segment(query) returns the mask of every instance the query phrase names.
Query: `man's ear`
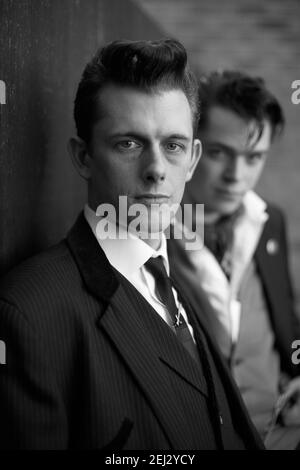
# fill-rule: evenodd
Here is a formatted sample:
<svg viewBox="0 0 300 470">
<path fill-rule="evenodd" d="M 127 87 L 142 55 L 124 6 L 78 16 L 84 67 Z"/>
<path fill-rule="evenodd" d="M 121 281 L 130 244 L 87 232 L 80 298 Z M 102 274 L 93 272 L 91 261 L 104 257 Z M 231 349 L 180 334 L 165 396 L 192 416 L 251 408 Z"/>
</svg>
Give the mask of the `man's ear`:
<svg viewBox="0 0 300 470">
<path fill-rule="evenodd" d="M 90 178 L 91 173 L 90 166 L 90 162 L 91 158 L 88 151 L 87 144 L 79 137 L 75 136 L 70 139 L 68 143 L 68 150 L 71 157 L 73 163 L 76 169 L 80 176 L 87 180 Z"/>
<path fill-rule="evenodd" d="M 187 173 L 186 180 L 186 182 L 190 181 L 192 177 L 196 167 L 201 157 L 202 153 L 202 145 L 200 140 L 198 139 L 194 139 L 193 144 L 192 156 L 189 169 Z"/>
</svg>

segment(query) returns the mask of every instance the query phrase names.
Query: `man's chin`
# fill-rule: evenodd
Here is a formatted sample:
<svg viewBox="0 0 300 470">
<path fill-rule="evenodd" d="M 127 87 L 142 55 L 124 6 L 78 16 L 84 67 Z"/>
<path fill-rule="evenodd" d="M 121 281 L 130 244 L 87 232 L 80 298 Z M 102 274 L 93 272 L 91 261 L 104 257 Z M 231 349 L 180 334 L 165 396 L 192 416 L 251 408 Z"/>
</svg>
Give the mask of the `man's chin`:
<svg viewBox="0 0 300 470">
<path fill-rule="evenodd" d="M 214 208 L 214 212 L 218 213 L 220 217 L 230 216 L 238 210 L 242 202 L 243 201 L 237 200 L 239 201 L 235 201 L 223 203 Z"/>
<path fill-rule="evenodd" d="M 135 221 L 129 223 L 128 227 L 128 231 L 142 239 L 160 239 L 162 233 L 170 226 L 169 221 L 162 221 L 159 217 L 156 221 L 152 216 L 151 220 L 142 220 L 137 226 Z"/>
</svg>

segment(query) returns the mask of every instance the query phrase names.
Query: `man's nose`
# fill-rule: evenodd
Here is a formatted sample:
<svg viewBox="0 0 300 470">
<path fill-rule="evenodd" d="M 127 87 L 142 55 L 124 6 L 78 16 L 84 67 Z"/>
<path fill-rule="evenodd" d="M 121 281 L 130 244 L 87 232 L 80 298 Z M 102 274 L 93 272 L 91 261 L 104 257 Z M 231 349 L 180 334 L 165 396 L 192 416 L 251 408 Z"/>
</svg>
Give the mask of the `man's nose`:
<svg viewBox="0 0 300 470">
<path fill-rule="evenodd" d="M 224 172 L 224 179 L 229 182 L 236 182 L 240 181 L 243 177 L 245 172 L 245 165 L 246 167 L 245 159 L 241 154 L 240 156 L 236 156 L 229 158 Z"/>
<path fill-rule="evenodd" d="M 143 169 L 142 167 L 143 174 L 143 178 L 146 183 L 155 183 L 157 184 L 164 181 L 166 177 L 166 164 L 165 157 L 162 151 L 159 146 L 154 146 L 144 151 L 143 160 Z"/>
</svg>

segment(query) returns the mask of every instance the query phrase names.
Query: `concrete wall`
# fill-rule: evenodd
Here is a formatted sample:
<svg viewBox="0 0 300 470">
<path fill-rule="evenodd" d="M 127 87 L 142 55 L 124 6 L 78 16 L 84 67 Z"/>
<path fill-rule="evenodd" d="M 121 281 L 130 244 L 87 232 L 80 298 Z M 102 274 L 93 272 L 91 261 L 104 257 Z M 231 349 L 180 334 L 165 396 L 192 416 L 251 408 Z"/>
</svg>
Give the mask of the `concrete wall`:
<svg viewBox="0 0 300 470">
<path fill-rule="evenodd" d="M 6 104 L 0 104 L 0 274 L 24 258 L 59 240 L 68 230 L 85 201 L 85 185 L 73 168 L 66 148 L 67 140 L 74 131 L 72 113 L 75 90 L 84 66 L 99 46 L 107 41 L 123 37 L 129 39 L 156 38 L 161 36 L 161 32 L 149 18 L 130 0 L 0 0 L 0 79 L 6 86 Z"/>
</svg>

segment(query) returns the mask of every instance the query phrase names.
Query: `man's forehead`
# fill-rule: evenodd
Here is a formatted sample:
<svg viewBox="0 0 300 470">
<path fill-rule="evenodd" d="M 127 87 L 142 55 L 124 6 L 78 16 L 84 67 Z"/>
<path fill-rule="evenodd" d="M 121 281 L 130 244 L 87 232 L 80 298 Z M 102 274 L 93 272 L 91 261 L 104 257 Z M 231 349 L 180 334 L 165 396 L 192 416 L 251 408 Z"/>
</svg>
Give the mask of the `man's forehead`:
<svg viewBox="0 0 300 470">
<path fill-rule="evenodd" d="M 149 92 L 135 88 L 109 85 L 103 90 L 98 98 L 98 126 L 103 127 L 117 127 L 117 132 L 124 133 L 131 131 L 142 132 L 145 127 L 153 126 L 157 126 L 164 132 L 175 131 L 177 132 L 189 129 L 192 125 L 192 113 L 187 98 L 181 90 L 164 90 L 156 92 Z"/>
<path fill-rule="evenodd" d="M 212 106 L 208 112 L 207 124 L 202 136 L 203 140 L 223 144 L 238 150 L 247 150 L 266 151 L 269 149 L 271 141 L 271 125 L 266 119 L 261 126 L 254 120 L 247 121 L 232 110 L 218 106 Z"/>
</svg>

